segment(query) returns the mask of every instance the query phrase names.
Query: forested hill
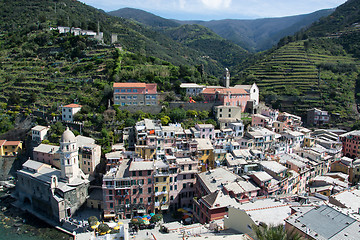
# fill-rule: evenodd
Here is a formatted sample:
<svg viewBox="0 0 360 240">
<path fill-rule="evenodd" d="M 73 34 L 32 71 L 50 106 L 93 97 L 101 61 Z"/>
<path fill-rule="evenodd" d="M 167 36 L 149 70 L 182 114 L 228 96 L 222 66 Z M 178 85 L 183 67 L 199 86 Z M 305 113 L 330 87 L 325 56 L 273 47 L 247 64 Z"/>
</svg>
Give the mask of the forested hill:
<svg viewBox="0 0 360 240">
<path fill-rule="evenodd" d="M 142 10 L 131 8 L 124 8 L 108 12 L 109 15 L 114 16 L 120 17 L 128 19 L 132 19 L 138 22 L 152 27 L 159 28 L 177 27 L 181 25 L 181 24 L 171 20 L 160 17 L 148 12 Z"/>
<path fill-rule="evenodd" d="M 314 22 L 325 16 L 327 16 L 335 10 L 333 9 L 320 10 L 309 14 L 277 18 L 270 18 L 250 20 L 230 19 L 206 21 L 184 21 L 165 19 L 148 12 L 142 10 L 129 8 L 124 8 L 114 11 L 108 13 L 111 15 L 136 20 L 136 21 L 155 28 L 173 28 L 180 24 L 196 24 L 201 25 L 210 29 L 223 38 L 229 40 L 243 48 L 252 51 L 260 51 L 268 49 L 277 44 L 277 43 L 282 37 L 293 34 L 301 29 L 309 26 Z"/>
<path fill-rule="evenodd" d="M 118 40 L 124 49 L 136 53 L 140 53 L 147 56 L 153 56 L 177 65 L 204 65 L 205 71 L 220 74 L 224 67 L 215 60 L 202 58 L 206 53 L 184 46 L 163 34 L 155 31 L 146 26 L 137 23 L 123 18 L 113 17 L 100 10 L 93 8 L 78 1 L 66 0 L 62 1 L 44 0 L 31 0 L 33 1 L 19 0 L 9 1 L 1 0 L 0 7 L 2 13 L 0 17 L 0 26 L 2 33 L 6 35 L 3 46 L 11 47 L 27 41 L 28 34 L 32 31 L 37 30 L 45 30 L 57 26 L 66 26 L 79 27 L 83 29 L 96 31 L 100 26 L 100 31 L 104 32 L 104 37 L 105 43 L 109 44 L 112 32 L 118 35 Z"/>
<path fill-rule="evenodd" d="M 336 11 L 332 13 L 329 17 L 321 19 L 320 21 L 314 24 L 308 29 L 307 33 L 311 36 L 325 36 L 329 34 L 334 33 L 345 30 L 351 26 L 356 23 L 360 23 L 360 0 L 349 0 L 343 4 L 336 8 Z"/>
<path fill-rule="evenodd" d="M 358 119 L 358 108 L 360 101 L 360 79 L 359 75 L 360 53 L 360 29 L 358 24 L 360 0 L 347 2 L 337 8 L 334 13 L 316 23 L 307 30 L 281 39 L 276 47 L 258 56 L 256 62 L 250 67 L 233 77 L 237 83 L 248 83 L 256 82 L 260 88 L 263 100 L 282 111 L 289 111 L 304 115 L 309 108 L 316 107 L 329 111 L 334 116 L 334 120 L 342 121 Z"/>
</svg>

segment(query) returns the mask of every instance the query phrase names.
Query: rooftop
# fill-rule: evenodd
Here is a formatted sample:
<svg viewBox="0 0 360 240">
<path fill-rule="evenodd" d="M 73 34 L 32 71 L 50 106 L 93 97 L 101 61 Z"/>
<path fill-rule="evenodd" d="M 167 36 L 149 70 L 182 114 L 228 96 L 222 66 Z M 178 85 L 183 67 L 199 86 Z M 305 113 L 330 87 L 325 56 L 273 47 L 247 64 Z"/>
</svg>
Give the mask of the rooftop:
<svg viewBox="0 0 360 240">
<path fill-rule="evenodd" d="M 56 153 L 59 149 L 61 147 L 52 145 L 44 144 L 40 144 L 40 145 L 34 148 L 33 150 L 34 152 L 47 153 Z"/>
<path fill-rule="evenodd" d="M 69 104 L 62 107 L 73 108 L 81 108 L 82 106 L 78 104 L 76 104 L 72 103 L 74 104 Z"/>
<path fill-rule="evenodd" d="M 277 174 L 287 170 L 287 168 L 279 163 L 275 161 L 264 161 L 260 162 L 260 165 L 264 168 L 269 170 L 275 173 L 277 173 Z"/>
<path fill-rule="evenodd" d="M 38 125 L 34 127 L 30 130 L 37 131 L 42 131 L 50 128 L 44 126 Z"/>
<path fill-rule="evenodd" d="M 230 183 L 235 181 L 236 180 L 241 178 L 228 170 L 224 168 L 217 168 L 212 170 L 198 174 L 199 177 L 209 190 L 210 192 L 214 192 L 217 190 L 222 188 L 222 184 Z"/>
<path fill-rule="evenodd" d="M 251 217 L 254 222 L 258 223 L 262 222 L 268 225 L 272 224 L 275 225 L 284 224 L 284 219 L 291 215 L 291 209 L 292 205 L 288 203 L 274 200 L 276 199 L 266 198 L 268 199 L 257 200 L 253 202 L 244 203 L 238 208 L 245 210 L 247 214 Z"/>
<path fill-rule="evenodd" d="M 195 138 L 195 140 L 198 144 L 198 150 L 209 150 L 213 149 L 213 146 L 210 140 L 211 139 L 203 138 Z"/>
<path fill-rule="evenodd" d="M 131 162 L 131 163 L 129 171 L 134 171 L 149 170 L 153 170 L 154 166 L 152 161 L 142 161 L 136 162 L 135 161 Z"/>
<path fill-rule="evenodd" d="M 322 206 L 314 208 L 299 216 L 293 215 L 285 221 L 290 224 L 314 239 L 329 239 L 333 240 L 360 239 L 360 229 L 359 222 L 352 218 L 340 212 L 333 208 L 326 205 L 322 205 Z"/>
<path fill-rule="evenodd" d="M 262 182 L 270 181 L 272 178 L 272 176 L 271 176 L 267 173 L 263 171 L 259 171 L 261 172 L 254 172 L 250 174 L 252 175 L 258 179 Z"/>
</svg>

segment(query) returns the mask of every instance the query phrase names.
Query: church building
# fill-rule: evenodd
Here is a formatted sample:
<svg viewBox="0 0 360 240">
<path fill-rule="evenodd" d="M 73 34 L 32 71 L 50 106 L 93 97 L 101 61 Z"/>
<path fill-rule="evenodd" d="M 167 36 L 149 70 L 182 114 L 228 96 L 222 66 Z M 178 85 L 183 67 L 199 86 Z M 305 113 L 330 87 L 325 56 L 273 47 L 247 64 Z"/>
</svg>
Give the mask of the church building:
<svg viewBox="0 0 360 240">
<path fill-rule="evenodd" d="M 69 218 L 84 204 L 88 195 L 89 180 L 79 167 L 79 160 L 77 142 L 74 134 L 67 128 L 62 135 L 60 142 L 60 159 L 61 171 L 47 164 L 28 159 L 23 165 L 22 169 L 17 172 L 18 177 L 18 181 L 16 185 L 18 199 L 27 210 L 34 213 L 39 214 L 47 218 L 60 222 Z"/>
</svg>

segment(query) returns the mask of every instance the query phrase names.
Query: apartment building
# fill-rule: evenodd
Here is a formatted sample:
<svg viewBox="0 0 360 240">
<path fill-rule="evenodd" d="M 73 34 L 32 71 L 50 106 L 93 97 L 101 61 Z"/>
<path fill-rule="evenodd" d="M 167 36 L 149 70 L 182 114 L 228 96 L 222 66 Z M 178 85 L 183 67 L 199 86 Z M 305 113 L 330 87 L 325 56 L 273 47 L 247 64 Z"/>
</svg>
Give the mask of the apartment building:
<svg viewBox="0 0 360 240">
<path fill-rule="evenodd" d="M 151 83 L 113 83 L 114 93 L 114 104 L 119 106 L 132 105 L 136 106 L 139 105 L 157 105 L 158 103 L 157 84 Z"/>
</svg>

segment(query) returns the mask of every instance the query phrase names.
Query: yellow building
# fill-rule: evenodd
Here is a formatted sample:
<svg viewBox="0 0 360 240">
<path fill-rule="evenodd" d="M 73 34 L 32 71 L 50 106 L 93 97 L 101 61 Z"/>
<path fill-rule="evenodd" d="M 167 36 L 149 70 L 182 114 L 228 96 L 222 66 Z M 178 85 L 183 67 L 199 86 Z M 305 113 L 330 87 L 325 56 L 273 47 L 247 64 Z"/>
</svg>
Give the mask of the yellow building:
<svg viewBox="0 0 360 240">
<path fill-rule="evenodd" d="M 14 141 L 0 140 L 0 152 L 1 156 L 15 156 L 21 152 L 22 150 L 22 142 L 20 141 Z"/>
<path fill-rule="evenodd" d="M 140 145 L 135 145 L 135 153 L 136 153 L 142 158 L 146 160 L 156 159 L 155 158 L 156 150 L 156 146 Z"/>
<path fill-rule="evenodd" d="M 196 138 L 195 140 L 198 144 L 198 149 L 197 147 L 198 153 L 198 157 L 199 163 L 201 167 L 201 172 L 207 171 L 209 169 L 213 169 L 215 165 L 214 162 L 214 149 L 210 139 L 202 138 Z"/>
<path fill-rule="evenodd" d="M 304 137 L 304 147 L 313 147 L 315 144 L 315 138 L 309 137 Z"/>
<path fill-rule="evenodd" d="M 170 184 L 169 173 L 169 165 L 164 162 L 160 161 L 156 161 L 155 166 L 156 169 L 154 173 L 154 208 L 156 213 L 162 211 L 168 210 L 170 202 L 169 199 Z"/>
</svg>

